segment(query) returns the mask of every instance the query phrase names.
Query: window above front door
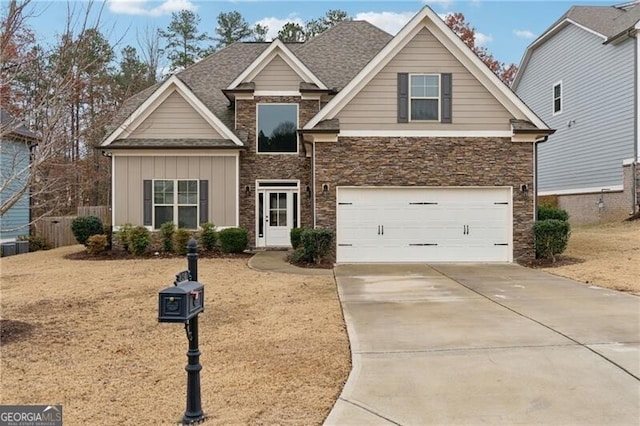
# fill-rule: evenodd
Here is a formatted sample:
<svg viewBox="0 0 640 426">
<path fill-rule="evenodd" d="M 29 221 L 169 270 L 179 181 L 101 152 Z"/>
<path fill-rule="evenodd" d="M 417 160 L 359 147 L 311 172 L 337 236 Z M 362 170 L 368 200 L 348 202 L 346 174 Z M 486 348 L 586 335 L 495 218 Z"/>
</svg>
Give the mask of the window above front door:
<svg viewBox="0 0 640 426">
<path fill-rule="evenodd" d="M 257 105 L 257 153 L 285 154 L 298 153 L 298 138 L 297 134 L 298 124 L 298 104 L 279 104 L 263 103 Z"/>
</svg>

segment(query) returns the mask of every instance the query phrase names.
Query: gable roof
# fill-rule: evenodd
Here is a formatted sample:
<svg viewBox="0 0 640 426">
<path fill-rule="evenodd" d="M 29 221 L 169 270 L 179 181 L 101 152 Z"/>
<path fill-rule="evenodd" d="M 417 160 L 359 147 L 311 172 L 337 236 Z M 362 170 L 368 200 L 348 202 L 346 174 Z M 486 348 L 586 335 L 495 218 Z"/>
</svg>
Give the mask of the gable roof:
<svg viewBox="0 0 640 426">
<path fill-rule="evenodd" d="M 277 39 L 270 44 L 268 48 L 264 51 L 239 75 L 228 85 L 227 90 L 232 90 L 242 83 L 251 81 L 276 57 L 282 58 L 287 65 L 305 82 L 313 83 L 321 89 L 327 89 L 320 79 L 317 78 L 306 65 L 291 52 L 281 40 Z"/>
<path fill-rule="evenodd" d="M 521 71 L 525 69 L 534 50 L 567 26 L 573 25 L 601 38 L 604 45 L 613 42 L 631 32 L 636 32 L 635 27 L 640 21 L 640 2 L 636 1 L 622 5 L 614 6 L 573 6 L 555 22 L 540 36 L 527 47 L 522 59 L 513 83 L 513 88 L 516 88 L 520 81 Z"/>
<path fill-rule="evenodd" d="M 507 110 L 517 118 L 525 118 L 541 129 L 548 129 L 547 125 L 513 93 L 460 39 L 429 6 L 425 6 L 399 32 L 351 81 L 348 85 L 331 100 L 318 114 L 305 125 L 304 129 L 313 129 L 320 121 L 334 119 L 338 112 L 343 108 L 377 75 L 379 71 L 387 65 L 399 51 L 411 41 L 429 22 L 439 29 L 445 39 L 440 41 L 496 98 Z"/>
<path fill-rule="evenodd" d="M 23 125 L 20 121 L 15 119 L 12 115 L 3 109 L 0 109 L 0 128 L 7 128 L 6 135 L 14 135 L 34 140 L 39 140 L 40 138 L 37 134 L 31 131 Z"/>
<path fill-rule="evenodd" d="M 175 76 L 171 76 L 158 88 L 140 105 L 129 115 L 127 119 L 104 140 L 101 146 L 106 147 L 116 140 L 126 132 L 132 132 L 139 125 L 171 94 L 176 91 L 187 101 L 194 110 L 200 114 L 217 133 L 230 140 L 238 146 L 244 146 L 238 137 L 195 96 L 188 86 Z"/>
<path fill-rule="evenodd" d="M 344 21 L 304 43 L 281 43 L 321 81 L 325 87 L 341 89 L 388 43 L 392 36 L 365 21 Z M 230 129 L 234 128 L 235 120 L 233 108 L 229 108 L 229 99 L 222 92 L 263 53 L 273 43 L 263 42 L 236 42 L 212 54 L 175 75 L 180 80 L 185 83 L 204 105 Z M 120 125 L 147 99 L 160 88 L 163 83 L 159 83 L 144 90 L 126 100 L 118 111 L 107 131 L 111 132 Z"/>
</svg>

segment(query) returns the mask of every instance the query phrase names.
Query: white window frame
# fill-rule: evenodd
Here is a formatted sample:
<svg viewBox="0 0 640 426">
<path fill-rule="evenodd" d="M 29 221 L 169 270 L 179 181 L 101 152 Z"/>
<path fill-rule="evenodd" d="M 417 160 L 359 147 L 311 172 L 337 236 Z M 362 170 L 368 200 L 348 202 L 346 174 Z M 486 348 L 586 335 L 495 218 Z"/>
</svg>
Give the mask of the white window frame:
<svg viewBox="0 0 640 426">
<path fill-rule="evenodd" d="M 433 73 L 410 73 L 408 83 L 408 122 L 440 122 L 441 120 L 442 90 L 442 81 L 441 74 Z M 434 76 L 438 78 L 438 97 L 418 96 L 412 96 L 412 78 L 415 76 Z M 413 99 L 436 99 L 438 102 L 437 111 L 438 115 L 437 119 L 412 119 L 412 111 L 411 111 Z"/>
<path fill-rule="evenodd" d="M 278 103 L 260 102 L 256 104 L 256 117 L 255 142 L 255 146 L 256 154 L 261 155 L 299 155 L 300 144 L 299 137 L 298 133 L 296 132 L 296 152 L 259 152 L 259 142 L 258 138 L 259 132 L 259 116 L 258 112 L 261 105 L 271 105 L 275 106 L 280 105 L 286 105 L 288 106 L 295 105 L 296 109 L 296 129 L 300 128 L 299 127 L 299 103 L 286 103 L 282 102 Z"/>
<path fill-rule="evenodd" d="M 553 84 L 552 89 L 552 114 L 553 116 L 561 114 L 563 111 L 563 84 L 562 80 L 559 81 Z M 557 112 L 555 109 L 555 103 L 558 98 L 560 102 L 560 108 Z M 556 86 L 560 88 L 560 93 L 559 97 L 555 97 L 555 90 Z"/>
<path fill-rule="evenodd" d="M 179 224 L 178 219 L 179 207 L 196 207 L 196 228 L 188 228 L 196 230 L 200 228 L 199 222 L 200 216 L 200 179 L 153 179 L 152 186 L 152 229 L 156 230 L 163 224 L 156 224 L 156 217 L 155 210 L 156 206 L 161 207 L 173 207 L 173 222 L 178 228 Z M 173 181 L 173 204 L 156 204 L 155 199 L 155 183 L 159 181 Z M 178 182 L 183 182 L 186 181 L 196 181 L 196 204 L 180 204 L 178 201 Z"/>
</svg>

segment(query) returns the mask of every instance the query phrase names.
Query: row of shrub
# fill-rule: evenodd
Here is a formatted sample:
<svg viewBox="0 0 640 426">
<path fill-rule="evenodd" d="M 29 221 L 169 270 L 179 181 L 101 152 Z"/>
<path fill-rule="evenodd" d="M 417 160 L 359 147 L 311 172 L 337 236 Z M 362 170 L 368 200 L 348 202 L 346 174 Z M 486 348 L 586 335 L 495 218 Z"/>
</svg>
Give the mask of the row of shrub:
<svg viewBox="0 0 640 426">
<path fill-rule="evenodd" d="M 195 237 L 198 241 L 200 248 L 206 251 L 213 251 L 219 249 L 225 253 L 240 253 L 248 247 L 248 232 L 242 228 L 227 228 L 217 232 L 213 223 L 202 223 L 200 231 L 195 232 L 182 228 L 177 228 L 173 222 L 168 222 L 161 225 L 158 235 L 160 239 L 162 251 L 183 255 L 187 254 L 187 245 L 190 238 Z M 77 241 L 86 246 L 88 252 L 95 255 L 103 252 L 111 248 L 111 237 L 110 232 L 106 232 L 100 219 L 93 216 L 75 218 L 72 223 L 72 231 Z M 147 252 L 154 242 L 154 235 L 145 227 L 125 224 L 113 235 L 120 248 L 134 255 L 141 255 Z"/>
<path fill-rule="evenodd" d="M 293 228 L 290 232 L 290 240 L 293 250 L 289 260 L 293 263 L 300 263 L 304 262 L 320 264 L 325 257 L 330 253 L 333 234 L 331 231 L 323 229 L 299 228 Z"/>
<path fill-rule="evenodd" d="M 571 232 L 570 226 L 568 221 L 569 216 L 567 211 L 551 205 L 542 204 L 538 207 L 537 216 L 538 220 L 534 224 L 533 229 L 535 241 L 536 256 L 539 258 L 550 259 L 555 263 L 557 255 L 562 253 L 566 250 Z"/>
</svg>

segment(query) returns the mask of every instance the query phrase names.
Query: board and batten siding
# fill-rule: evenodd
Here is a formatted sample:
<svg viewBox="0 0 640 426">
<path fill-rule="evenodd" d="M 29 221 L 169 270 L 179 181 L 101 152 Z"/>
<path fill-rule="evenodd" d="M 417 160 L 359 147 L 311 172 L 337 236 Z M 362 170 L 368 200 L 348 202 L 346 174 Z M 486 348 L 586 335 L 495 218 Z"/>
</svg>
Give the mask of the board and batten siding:
<svg viewBox="0 0 640 426">
<path fill-rule="evenodd" d="M 428 29 L 424 27 L 337 115 L 342 130 L 510 130 L 510 121 L 513 117 L 495 98 L 436 38 Z M 452 123 L 420 122 L 397 123 L 397 73 L 417 73 L 421 74 L 438 73 L 452 73 Z"/>
<path fill-rule="evenodd" d="M 174 91 L 171 95 L 148 116 L 127 138 L 136 139 L 146 138 L 153 139 L 190 138 L 199 139 L 226 139 L 215 131 L 207 121 L 196 111 L 189 104 L 178 92 Z"/>
<path fill-rule="evenodd" d="M 298 91 L 300 87 L 301 78 L 280 56 L 276 56 L 254 77 L 253 81 L 255 84 L 255 90 L 282 91 Z"/>
<path fill-rule="evenodd" d="M 143 181 L 155 179 L 188 179 L 209 180 L 209 221 L 218 226 L 237 226 L 237 155 L 228 156 L 114 156 L 113 163 L 116 172 L 114 178 L 114 203 L 115 209 L 114 226 L 121 226 L 127 223 L 137 225 L 143 225 Z"/>
<path fill-rule="evenodd" d="M 634 157 L 634 47 L 635 39 L 629 39 L 617 45 L 603 45 L 603 39 L 573 25 L 568 25 L 532 52 L 529 62 L 523 71 L 516 92 L 538 116 L 557 132 L 544 143 L 539 145 L 538 166 L 538 191 L 545 192 L 590 188 L 605 188 L 623 184 L 623 160 Z M 562 112 L 553 116 L 553 85 L 562 81 Z"/>
<path fill-rule="evenodd" d="M 27 143 L 17 140 L 3 139 L 0 143 L 0 189 L 0 204 L 4 203 L 25 185 L 29 176 L 19 172 L 26 169 L 29 163 L 29 148 Z M 14 240 L 18 237 L 29 234 L 30 210 L 30 191 L 27 189 L 18 200 L 5 214 L 0 217 L 0 240 L 10 241 Z"/>
</svg>

